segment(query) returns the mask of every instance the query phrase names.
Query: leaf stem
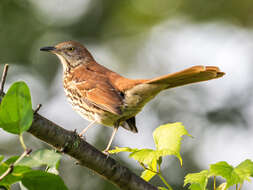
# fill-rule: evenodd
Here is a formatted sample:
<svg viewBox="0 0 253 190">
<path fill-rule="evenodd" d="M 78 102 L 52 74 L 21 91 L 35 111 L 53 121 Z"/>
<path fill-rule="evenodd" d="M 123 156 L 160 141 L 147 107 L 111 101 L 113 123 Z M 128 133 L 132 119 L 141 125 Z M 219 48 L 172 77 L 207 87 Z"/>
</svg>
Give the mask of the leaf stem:
<svg viewBox="0 0 253 190">
<path fill-rule="evenodd" d="M 238 190 L 238 184 L 236 184 L 236 190 Z"/>
<path fill-rule="evenodd" d="M 6 80 L 8 70 L 9 66 L 10 65 L 6 64 L 5 63 L 4 68 L 1 80 L 0 87 L 0 95 L 3 95 L 5 82 Z"/>
<path fill-rule="evenodd" d="M 147 167 L 142 163 L 139 162 L 139 163 L 143 168 L 144 170 L 148 170 L 158 175 L 159 173 L 160 175 L 160 173 L 153 170 Z"/>
<path fill-rule="evenodd" d="M 27 148 L 24 142 L 22 132 L 19 136 L 19 139 L 22 146 L 25 151 L 27 150 Z"/>
<path fill-rule="evenodd" d="M 158 175 L 163 182 L 168 188 L 170 190 L 174 190 L 172 188 L 166 181 L 161 174 L 160 172 Z"/>
<path fill-rule="evenodd" d="M 216 176 L 214 176 L 214 190 L 216 190 Z"/>
<path fill-rule="evenodd" d="M 10 165 L 6 171 L 0 176 L 0 181 L 4 179 L 4 177 L 5 177 L 11 173 L 12 173 L 13 170 L 15 165 L 21 161 L 25 156 L 30 154 L 32 151 L 31 149 L 26 149 L 20 157 L 12 164 L 10 164 Z"/>
</svg>

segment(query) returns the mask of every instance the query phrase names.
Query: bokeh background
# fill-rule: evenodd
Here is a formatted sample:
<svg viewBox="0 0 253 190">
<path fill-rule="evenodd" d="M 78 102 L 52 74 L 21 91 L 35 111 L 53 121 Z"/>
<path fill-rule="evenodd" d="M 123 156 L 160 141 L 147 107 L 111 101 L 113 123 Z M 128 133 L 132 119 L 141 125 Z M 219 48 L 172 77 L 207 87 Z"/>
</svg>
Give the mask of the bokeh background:
<svg viewBox="0 0 253 190">
<path fill-rule="evenodd" d="M 27 82 L 31 90 L 34 109 L 38 103 L 43 103 L 41 114 L 60 125 L 71 130 L 76 129 L 80 131 L 89 123 L 72 110 L 65 97 L 62 85 L 62 68 L 56 56 L 50 55 L 39 51 L 40 47 L 51 45 L 68 40 L 75 40 L 85 44 L 99 63 L 129 78 L 149 78 L 180 70 L 193 65 L 212 65 L 219 66 L 226 74 L 224 78 L 169 90 L 160 94 L 157 98 L 150 102 L 137 117 L 138 135 L 121 129 L 117 133 L 113 146 L 126 146 L 140 148 L 154 148 L 152 137 L 152 132 L 157 126 L 170 122 L 183 122 L 189 132 L 194 138 L 185 137 L 182 144 L 183 168 L 175 157 L 164 159 L 162 170 L 166 178 L 175 190 L 183 190 L 183 177 L 190 172 L 198 172 L 203 169 L 207 169 L 210 164 L 223 160 L 235 166 L 247 158 L 253 159 L 253 133 L 252 122 L 253 104 L 252 100 L 253 44 L 253 0 L 158 0 L 73 0 L 69 1 L 61 0 L 0 0 L 0 58 L 1 70 L 5 63 L 11 64 L 7 80 L 7 87 L 16 80 L 23 80 Z M 117 188 L 87 169 L 75 165 L 73 159 L 64 155 L 60 168 L 60 173 L 70 190 L 88 189 L 113 190 Z M 86 140 L 101 150 L 105 147 L 113 129 L 97 126 L 87 132 Z M 0 129 L 0 154 L 15 155 L 22 151 L 16 136 L 7 134 Z M 142 170 L 135 161 L 128 158 L 126 152 L 113 157 L 139 174 Z M 34 149 L 48 146 L 26 133 L 25 140 L 29 146 Z M 243 190 L 253 189 L 253 184 L 245 183 Z M 151 182 L 156 185 L 162 185 L 161 181 L 155 177 Z"/>
</svg>

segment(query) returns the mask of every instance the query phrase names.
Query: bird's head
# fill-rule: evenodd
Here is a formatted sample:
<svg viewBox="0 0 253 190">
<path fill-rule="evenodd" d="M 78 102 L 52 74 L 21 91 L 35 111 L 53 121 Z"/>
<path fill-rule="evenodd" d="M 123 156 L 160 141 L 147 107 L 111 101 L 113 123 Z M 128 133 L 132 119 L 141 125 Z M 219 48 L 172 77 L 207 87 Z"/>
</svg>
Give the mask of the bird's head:
<svg viewBox="0 0 253 190">
<path fill-rule="evenodd" d="M 73 41 L 67 41 L 58 44 L 55 46 L 49 46 L 40 48 L 41 51 L 45 51 L 50 52 L 57 55 L 63 65 L 65 71 L 66 69 L 69 70 L 72 68 L 76 68 L 75 67 L 81 64 L 84 64 L 94 60 L 92 56 L 86 48 L 81 44 L 77 42 Z"/>
</svg>

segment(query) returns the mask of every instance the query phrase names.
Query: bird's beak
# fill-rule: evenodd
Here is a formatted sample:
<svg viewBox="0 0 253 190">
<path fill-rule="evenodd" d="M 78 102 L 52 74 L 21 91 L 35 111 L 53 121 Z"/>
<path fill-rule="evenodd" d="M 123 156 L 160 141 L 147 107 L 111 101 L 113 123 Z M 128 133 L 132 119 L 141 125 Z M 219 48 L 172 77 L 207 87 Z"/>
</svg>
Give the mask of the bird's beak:
<svg viewBox="0 0 253 190">
<path fill-rule="evenodd" d="M 58 50 L 56 48 L 51 46 L 46 46 L 48 47 L 44 47 L 40 48 L 40 51 L 55 52 L 53 51 Z"/>
</svg>

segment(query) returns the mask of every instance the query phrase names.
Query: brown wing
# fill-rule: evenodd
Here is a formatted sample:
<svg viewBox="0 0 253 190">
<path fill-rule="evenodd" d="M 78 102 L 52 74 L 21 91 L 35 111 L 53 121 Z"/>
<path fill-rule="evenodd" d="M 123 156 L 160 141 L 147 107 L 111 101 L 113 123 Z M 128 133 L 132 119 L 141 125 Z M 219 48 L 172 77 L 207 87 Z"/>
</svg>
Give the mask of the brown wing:
<svg viewBox="0 0 253 190">
<path fill-rule="evenodd" d="M 106 111 L 119 115 L 121 114 L 121 109 L 120 109 L 123 104 L 123 98 L 120 94 L 120 93 L 121 92 L 114 88 L 107 76 L 105 72 L 97 72 L 97 71 L 86 66 L 82 66 L 75 69 L 75 74 L 73 78 L 72 79 L 75 83 L 75 87 L 76 89 L 83 98 L 90 103 Z"/>
</svg>

